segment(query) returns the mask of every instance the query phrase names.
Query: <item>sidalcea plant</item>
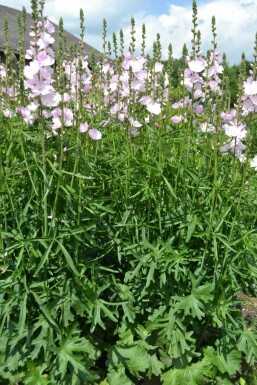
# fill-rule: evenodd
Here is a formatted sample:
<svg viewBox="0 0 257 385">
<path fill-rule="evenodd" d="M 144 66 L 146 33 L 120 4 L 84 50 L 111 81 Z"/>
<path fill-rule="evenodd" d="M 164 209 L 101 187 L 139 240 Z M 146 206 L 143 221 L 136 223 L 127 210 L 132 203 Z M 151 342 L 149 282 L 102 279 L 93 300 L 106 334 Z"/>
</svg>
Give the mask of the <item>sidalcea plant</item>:
<svg viewBox="0 0 257 385">
<path fill-rule="evenodd" d="M 174 87 L 172 49 L 170 44 L 168 67 L 161 60 L 160 34 L 156 39 L 153 58 L 145 54 L 145 26 L 142 30 L 141 55 L 135 56 L 135 20 L 131 20 L 132 27 L 130 49 L 125 53 L 123 32 L 120 31 L 120 58 L 118 54 L 117 37 L 113 36 L 115 60 L 109 59 L 106 24 L 104 20 L 103 49 L 99 62 L 84 56 L 82 43 L 79 49 L 66 50 L 60 21 L 60 46 L 56 54 L 52 49 L 54 26 L 32 0 L 33 22 L 31 33 L 32 42 L 21 62 L 29 61 L 20 75 L 9 59 L 0 67 L 1 85 L 0 179 L 0 254 L 1 258 L 0 297 L 0 384 L 50 385 L 91 384 L 130 385 L 156 378 L 163 384 L 229 384 L 240 379 L 242 363 L 254 365 L 257 355 L 257 337 L 254 325 L 243 317 L 238 296 L 240 290 L 249 295 L 256 295 L 256 222 L 256 117 L 256 59 L 247 79 L 242 61 L 237 105 L 230 108 L 227 79 L 223 75 L 224 56 L 217 50 L 215 18 L 212 19 L 212 48 L 205 54 L 200 50 L 201 37 L 197 22 L 197 5 L 193 0 L 193 28 L 192 53 L 184 47 L 180 87 Z M 81 10 L 81 39 L 84 40 L 84 15 Z"/>
</svg>

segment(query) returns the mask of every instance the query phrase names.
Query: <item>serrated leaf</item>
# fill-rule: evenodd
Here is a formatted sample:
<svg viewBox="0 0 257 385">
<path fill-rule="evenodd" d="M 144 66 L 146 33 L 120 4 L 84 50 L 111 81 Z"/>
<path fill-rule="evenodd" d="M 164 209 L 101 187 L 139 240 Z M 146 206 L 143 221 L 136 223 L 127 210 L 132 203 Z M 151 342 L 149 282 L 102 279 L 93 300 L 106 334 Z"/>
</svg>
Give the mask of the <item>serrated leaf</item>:
<svg viewBox="0 0 257 385">
<path fill-rule="evenodd" d="M 202 361 L 192 364 L 182 369 L 171 369 L 162 375 L 161 378 L 163 382 L 163 385 L 202 385 L 203 381 L 212 375 L 211 365 L 207 360 L 203 359 Z"/>
<path fill-rule="evenodd" d="M 44 364 L 41 366 L 34 366 L 31 362 L 28 366 L 29 369 L 28 370 L 26 373 L 24 380 L 23 380 L 25 385 L 47 385 L 49 382 L 47 376 L 47 374 L 44 374 L 45 368 L 46 370 L 46 365 Z"/>
<path fill-rule="evenodd" d="M 159 360 L 158 359 L 156 355 L 155 354 L 150 356 L 150 362 L 149 366 L 150 366 L 149 370 L 149 374 L 152 375 L 152 374 L 156 376 L 162 375 L 161 374 L 164 368 L 164 364 Z"/>
<path fill-rule="evenodd" d="M 179 297 L 175 298 L 180 301 L 175 305 L 175 309 L 178 310 L 183 310 L 185 315 L 185 316 L 190 315 L 193 317 L 197 317 L 200 321 L 205 315 L 205 313 L 201 310 L 204 310 L 204 305 L 192 294 L 184 297 Z"/>
<path fill-rule="evenodd" d="M 120 367 L 116 369 L 111 369 L 107 376 L 109 385 L 134 385 L 131 381 L 126 375 L 125 372 L 125 368 L 121 367 Z"/>
<path fill-rule="evenodd" d="M 127 367 L 127 368 L 133 375 L 138 376 L 140 372 L 145 372 L 149 367 L 150 362 L 150 358 L 147 351 L 144 347 L 137 345 L 132 346 L 124 347 L 113 346 L 109 351 L 108 358 L 109 364 L 114 367 L 118 367 L 122 364 Z"/>
<path fill-rule="evenodd" d="M 257 357 L 257 334 L 255 330 L 249 330 L 247 329 L 242 331 L 237 345 L 239 350 L 245 354 L 247 363 L 254 363 L 254 361 Z"/>
<path fill-rule="evenodd" d="M 216 367 L 222 374 L 226 373 L 230 376 L 234 375 L 235 374 L 240 370 L 241 366 L 241 353 L 237 350 L 228 347 L 224 347 L 218 352 L 215 351 L 213 347 L 209 347 L 205 349 L 204 348 L 204 353 L 208 361 Z"/>
<path fill-rule="evenodd" d="M 213 297 L 211 293 L 213 290 L 213 284 L 207 284 L 197 287 L 193 287 L 190 295 L 182 297 L 174 297 L 178 302 L 175 306 L 176 310 L 183 310 L 185 315 L 190 315 L 196 317 L 200 320 L 205 316 L 204 309 L 205 311 L 205 303 L 212 301 Z"/>
</svg>

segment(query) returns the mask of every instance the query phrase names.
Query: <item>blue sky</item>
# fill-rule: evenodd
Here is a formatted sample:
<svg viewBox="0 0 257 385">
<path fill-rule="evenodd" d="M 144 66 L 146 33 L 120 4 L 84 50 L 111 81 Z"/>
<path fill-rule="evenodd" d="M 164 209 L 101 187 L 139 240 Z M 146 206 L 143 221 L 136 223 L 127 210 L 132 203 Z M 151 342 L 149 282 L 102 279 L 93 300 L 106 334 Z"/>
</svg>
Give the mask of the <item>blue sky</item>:
<svg viewBox="0 0 257 385">
<path fill-rule="evenodd" d="M 172 42 L 174 57 L 180 57 L 183 44 L 186 43 L 190 51 L 192 11 L 192 0 L 71 0 L 45 0 L 45 12 L 53 22 L 58 23 L 60 16 L 63 17 L 65 29 L 79 37 L 79 12 L 80 8 L 84 9 L 86 24 L 85 41 L 99 50 L 102 50 L 102 20 L 106 17 L 108 29 L 108 39 L 112 40 L 112 32 L 119 34 L 121 27 L 126 37 L 126 46 L 129 47 L 130 37 L 130 17 L 134 17 L 136 21 L 136 32 L 138 53 L 140 52 L 142 23 L 146 25 L 147 38 L 146 42 L 147 50 L 150 54 L 157 32 L 161 35 L 163 58 L 167 58 L 168 44 Z M 257 0 L 197 0 L 198 8 L 199 26 L 202 36 L 202 50 L 205 51 L 211 48 L 211 19 L 214 14 L 217 22 L 217 34 L 218 50 L 226 52 L 229 64 L 239 64 L 243 50 L 248 59 L 252 60 L 254 41 L 257 30 Z M 30 13 L 30 0 L 0 0 L 0 4 L 20 9 L 24 6 Z"/>
</svg>

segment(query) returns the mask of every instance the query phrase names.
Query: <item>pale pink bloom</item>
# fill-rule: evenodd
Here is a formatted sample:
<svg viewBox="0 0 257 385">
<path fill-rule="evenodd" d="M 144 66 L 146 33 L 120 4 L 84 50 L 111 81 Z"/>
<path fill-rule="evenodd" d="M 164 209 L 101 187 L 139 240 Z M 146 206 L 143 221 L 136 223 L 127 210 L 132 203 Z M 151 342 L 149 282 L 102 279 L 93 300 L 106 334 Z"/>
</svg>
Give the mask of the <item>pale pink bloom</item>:
<svg viewBox="0 0 257 385">
<path fill-rule="evenodd" d="M 44 66 L 50 66 L 54 64 L 55 60 L 44 51 L 41 51 L 37 56 L 38 64 Z"/>
<path fill-rule="evenodd" d="M 64 108 L 63 112 L 64 110 L 64 113 L 65 119 L 70 120 L 74 119 L 73 118 L 73 111 L 72 113 L 71 109 L 67 108 Z"/>
<path fill-rule="evenodd" d="M 42 36 L 38 39 L 37 44 L 39 49 L 44 49 L 48 48 L 49 45 L 54 43 L 55 39 L 48 33 L 44 32 L 42 32 L 40 36 Z"/>
<path fill-rule="evenodd" d="M 203 110 L 203 106 L 201 105 L 196 104 L 195 106 L 194 104 L 194 113 L 197 114 L 202 114 Z"/>
<path fill-rule="evenodd" d="M 139 135 L 139 132 L 136 128 L 129 131 L 129 132 L 132 136 L 136 136 Z"/>
<path fill-rule="evenodd" d="M 111 115 L 115 115 L 120 109 L 120 107 L 118 103 L 115 103 L 110 109 L 110 113 Z"/>
<path fill-rule="evenodd" d="M 232 109 L 229 113 L 223 112 L 221 112 L 221 118 L 225 121 L 230 121 L 234 118 L 236 114 L 236 110 L 234 109 Z"/>
<path fill-rule="evenodd" d="M 208 84 L 209 84 L 210 88 L 212 91 L 216 91 L 218 87 L 218 82 L 214 80 L 210 80 Z"/>
<path fill-rule="evenodd" d="M 9 118 L 13 116 L 13 114 L 11 110 L 10 109 L 6 109 L 2 111 L 4 112 L 3 113 L 6 118 Z"/>
<path fill-rule="evenodd" d="M 33 79 L 34 77 L 38 72 L 40 68 L 40 66 L 38 62 L 36 61 L 32 61 L 29 65 L 25 66 L 24 71 L 24 76 L 28 79 Z"/>
<path fill-rule="evenodd" d="M 124 56 L 126 60 L 131 60 L 132 59 L 132 55 L 131 52 L 128 51 Z"/>
<path fill-rule="evenodd" d="M 153 101 L 151 97 L 146 95 L 142 97 L 141 97 L 139 101 L 140 103 L 141 104 L 146 106 L 147 105 L 153 103 Z"/>
<path fill-rule="evenodd" d="M 125 114 L 123 113 L 118 113 L 118 117 L 117 115 L 119 121 L 124 121 L 125 117 Z"/>
<path fill-rule="evenodd" d="M 201 123 L 200 126 L 201 131 L 205 132 L 209 132 L 214 131 L 214 126 L 212 124 L 205 122 L 206 123 Z"/>
<path fill-rule="evenodd" d="M 5 69 L 4 65 L 0 65 L 0 74 L 4 79 L 6 76 L 6 67 Z"/>
<path fill-rule="evenodd" d="M 72 119 L 65 119 L 64 124 L 64 126 L 69 127 L 71 127 L 73 123 Z"/>
<path fill-rule="evenodd" d="M 157 74 L 158 73 L 162 72 L 163 68 L 163 64 L 159 62 L 156 62 L 155 65 L 154 70 Z"/>
<path fill-rule="evenodd" d="M 129 121 L 132 126 L 138 128 L 142 126 L 141 122 L 140 124 L 136 119 L 135 121 L 132 117 L 128 119 L 130 120 Z"/>
<path fill-rule="evenodd" d="M 103 119 L 100 123 L 101 126 L 107 126 L 110 122 L 111 120 L 109 116 L 108 119 L 104 120 Z"/>
<path fill-rule="evenodd" d="M 255 95 L 250 96 L 250 99 L 255 106 L 257 106 L 257 94 Z"/>
<path fill-rule="evenodd" d="M 197 99 L 201 97 L 203 93 L 201 89 L 196 89 L 194 92 L 194 99 Z"/>
<path fill-rule="evenodd" d="M 51 126 L 52 130 L 55 131 L 62 126 L 62 125 L 61 121 L 59 117 L 54 118 L 52 120 L 53 124 Z"/>
<path fill-rule="evenodd" d="M 52 112 L 52 116 L 56 118 L 57 117 L 61 117 L 62 116 L 62 112 L 61 108 L 55 108 L 57 109 L 53 109 Z"/>
<path fill-rule="evenodd" d="M 253 103 L 250 98 L 244 99 L 243 97 L 243 116 L 246 116 L 250 113 L 255 111 L 255 108 Z"/>
<path fill-rule="evenodd" d="M 146 61 L 147 60 L 143 57 L 137 57 L 139 58 L 129 60 L 125 60 L 122 65 L 123 68 L 127 70 L 129 70 L 130 66 L 132 68 L 132 72 L 135 73 L 136 73 L 144 69 L 144 65 Z"/>
<path fill-rule="evenodd" d="M 255 156 L 250 163 L 250 166 L 254 168 L 256 172 L 257 170 L 257 156 Z"/>
<path fill-rule="evenodd" d="M 58 93 L 54 93 L 53 91 L 48 93 L 45 92 L 44 94 L 42 93 L 40 98 L 41 100 L 42 105 L 46 106 L 47 107 L 53 107 L 57 106 L 60 103 L 61 99 L 61 95 Z"/>
<path fill-rule="evenodd" d="M 25 122 L 29 123 L 29 124 L 33 123 L 34 119 L 34 116 L 32 115 L 30 110 L 26 107 L 21 107 L 21 114 Z"/>
<path fill-rule="evenodd" d="M 153 102 L 155 103 L 151 103 L 147 104 L 146 109 L 151 113 L 155 115 L 159 115 L 161 112 L 161 107 L 160 103 Z"/>
<path fill-rule="evenodd" d="M 176 124 L 182 121 L 182 117 L 180 114 L 179 116 L 175 115 L 171 117 L 171 119 L 172 123 Z"/>
<path fill-rule="evenodd" d="M 241 139 L 245 138 L 246 134 L 247 134 L 245 125 L 244 125 L 240 122 L 234 121 L 236 122 L 232 122 L 224 124 L 223 127 L 226 135 L 230 137 L 238 137 L 236 138 Z"/>
<path fill-rule="evenodd" d="M 90 129 L 89 128 L 88 134 L 91 138 L 91 139 L 95 140 L 99 140 L 103 137 L 102 136 L 101 132 L 94 128 Z"/>
<path fill-rule="evenodd" d="M 241 162 L 245 161 L 246 159 L 245 155 L 243 153 L 246 147 L 242 142 L 243 141 L 236 139 L 238 138 L 232 138 L 234 139 L 220 148 L 220 151 L 226 154 L 230 153 L 229 152 L 234 154 L 240 161 Z"/>
<path fill-rule="evenodd" d="M 30 60 L 35 56 L 36 52 L 35 48 L 31 47 L 27 50 L 26 51 L 25 58 L 29 60 Z"/>
<path fill-rule="evenodd" d="M 88 123 L 84 122 L 86 123 L 81 124 L 79 128 L 80 132 L 83 133 L 87 132 L 88 130 Z"/>
<path fill-rule="evenodd" d="M 142 69 L 142 70 L 136 73 L 135 75 L 136 79 L 140 80 L 141 81 L 145 82 L 145 81 L 147 78 L 147 71 L 144 69 Z"/>
<path fill-rule="evenodd" d="M 176 109 L 183 106 L 183 101 L 181 98 L 181 100 L 172 104 L 172 108 L 175 108 Z"/>
<path fill-rule="evenodd" d="M 47 19 L 45 19 L 44 24 L 45 27 L 48 33 L 49 31 L 50 35 L 51 33 L 55 32 L 55 28 L 53 24 Z"/>
<path fill-rule="evenodd" d="M 36 102 L 31 102 L 31 103 L 27 105 L 27 108 L 31 111 L 33 112 L 37 110 L 39 106 L 40 105 Z"/>
<path fill-rule="evenodd" d="M 51 111 L 43 110 L 42 112 L 42 116 L 47 119 L 51 117 L 52 115 Z"/>
<path fill-rule="evenodd" d="M 203 71 L 204 70 L 206 66 L 206 62 L 203 58 L 199 57 L 195 60 L 192 60 L 188 62 L 188 66 L 191 71 L 194 72 L 198 73 Z"/>
<path fill-rule="evenodd" d="M 250 77 L 244 82 L 244 89 L 245 95 L 247 95 L 248 96 L 257 94 L 257 81 L 253 81 L 253 79 L 254 78 Z"/>
<path fill-rule="evenodd" d="M 145 86 L 144 82 L 137 79 L 134 79 L 132 82 L 131 86 L 133 87 L 131 88 L 137 91 L 144 92 L 146 90 L 146 86 Z"/>
<path fill-rule="evenodd" d="M 69 94 L 68 93 L 64 93 L 63 95 L 63 99 L 65 103 L 66 102 L 69 103 L 71 99 Z"/>
</svg>

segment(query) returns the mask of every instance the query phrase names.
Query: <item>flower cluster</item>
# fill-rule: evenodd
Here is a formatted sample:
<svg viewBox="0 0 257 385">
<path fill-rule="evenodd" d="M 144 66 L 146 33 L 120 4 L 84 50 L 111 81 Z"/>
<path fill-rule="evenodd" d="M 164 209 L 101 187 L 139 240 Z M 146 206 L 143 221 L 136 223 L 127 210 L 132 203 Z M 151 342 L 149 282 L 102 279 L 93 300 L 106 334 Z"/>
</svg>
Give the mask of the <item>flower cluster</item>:
<svg viewBox="0 0 257 385">
<path fill-rule="evenodd" d="M 14 111 L 2 101 L 2 109 L 5 116 L 10 118 L 15 113 L 21 115 L 25 122 L 31 124 L 39 117 L 47 118 L 52 135 L 57 136 L 62 134 L 62 128 L 76 127 L 81 134 L 87 133 L 92 139 L 97 140 L 101 139 L 102 135 L 96 128 L 90 127 L 93 117 L 97 117 L 99 113 L 104 117 L 99 126 L 106 126 L 111 119 L 116 119 L 117 124 L 128 128 L 128 133 L 138 136 L 145 123 L 154 125 L 158 129 L 158 119 L 167 119 L 170 125 L 175 125 L 187 119 L 187 108 L 194 114 L 194 123 L 202 133 L 206 133 L 221 130 L 223 134 L 224 140 L 220 145 L 220 151 L 224 153 L 232 152 L 241 161 L 246 161 L 244 153 L 247 130 L 242 118 L 252 113 L 257 113 L 257 83 L 251 70 L 249 78 L 243 83 L 243 94 L 240 106 L 230 110 L 220 112 L 220 100 L 222 100 L 222 82 L 221 77 L 223 73 L 222 54 L 216 51 L 209 51 L 206 58 L 200 50 L 193 58 L 186 57 L 181 89 L 184 89 L 183 97 L 177 100 L 174 96 L 171 104 L 169 77 L 160 61 L 155 61 L 143 56 L 134 57 L 129 51 L 124 55 L 121 62 L 111 61 L 106 58 L 98 63 L 95 72 L 97 77 L 93 76 L 87 57 L 83 57 L 79 55 L 72 60 L 64 60 L 62 64 L 63 73 L 65 77 L 65 86 L 63 90 L 58 92 L 55 86 L 54 70 L 55 54 L 51 47 L 54 42 L 53 36 L 54 26 L 46 18 L 36 24 L 36 30 L 31 29 L 30 36 L 33 38 L 24 58 L 31 61 L 24 69 L 24 83 L 28 101 L 27 105 L 16 104 Z M 7 76 L 5 66 L 1 64 L 0 69 L 1 90 L 2 94 L 7 95 L 10 100 L 19 94 L 13 85 L 7 86 Z M 101 95 L 93 104 L 88 102 L 91 94 Z M 210 118 L 210 111 L 220 117 L 215 121 Z"/>
</svg>

